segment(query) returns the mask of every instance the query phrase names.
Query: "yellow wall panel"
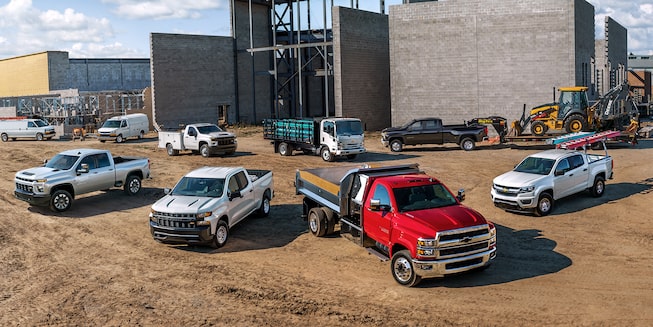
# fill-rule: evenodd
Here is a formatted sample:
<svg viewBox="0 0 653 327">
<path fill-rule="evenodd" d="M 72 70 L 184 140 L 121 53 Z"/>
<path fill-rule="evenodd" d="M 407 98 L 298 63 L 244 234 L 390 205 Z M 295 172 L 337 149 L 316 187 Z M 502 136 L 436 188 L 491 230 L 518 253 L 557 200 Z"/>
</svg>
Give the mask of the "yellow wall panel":
<svg viewBox="0 0 653 327">
<path fill-rule="evenodd" d="M 0 97 L 5 97 L 48 94 L 49 90 L 48 52 L 42 52 L 8 59 L 0 60 Z"/>
</svg>

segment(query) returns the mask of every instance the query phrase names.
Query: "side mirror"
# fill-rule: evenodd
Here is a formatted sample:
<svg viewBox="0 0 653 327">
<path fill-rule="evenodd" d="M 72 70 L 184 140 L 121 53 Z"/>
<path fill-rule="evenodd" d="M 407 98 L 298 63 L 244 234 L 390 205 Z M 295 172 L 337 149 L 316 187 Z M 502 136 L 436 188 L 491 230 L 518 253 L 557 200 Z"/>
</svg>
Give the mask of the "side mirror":
<svg viewBox="0 0 653 327">
<path fill-rule="evenodd" d="M 465 190 L 461 188 L 461 189 L 458 190 L 457 197 L 458 201 L 462 202 L 463 200 L 464 202 L 465 196 Z"/>
<path fill-rule="evenodd" d="M 370 202 L 370 210 L 373 211 L 380 211 L 381 209 L 380 200 L 376 199 L 371 199 Z"/>
<path fill-rule="evenodd" d="M 167 195 L 171 193 L 172 189 L 168 188 L 164 188 L 164 194 L 165 194 Z"/>
<path fill-rule="evenodd" d="M 89 168 L 88 164 L 84 163 L 82 163 L 77 171 L 78 174 L 87 173 L 89 172 Z"/>
<path fill-rule="evenodd" d="M 230 201 L 234 199 L 234 198 L 241 197 L 241 195 L 240 191 L 236 191 L 234 192 L 230 192 L 228 196 L 228 197 Z"/>
<path fill-rule="evenodd" d="M 563 170 L 557 170 L 554 172 L 554 176 L 560 176 L 564 175 L 565 171 Z"/>
</svg>

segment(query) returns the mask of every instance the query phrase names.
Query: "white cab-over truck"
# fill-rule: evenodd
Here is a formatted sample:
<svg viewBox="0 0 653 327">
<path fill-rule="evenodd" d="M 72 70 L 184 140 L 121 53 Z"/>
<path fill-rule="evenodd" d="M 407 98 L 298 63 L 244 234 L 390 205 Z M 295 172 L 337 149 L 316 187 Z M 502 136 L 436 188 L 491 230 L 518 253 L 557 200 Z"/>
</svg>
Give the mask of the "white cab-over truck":
<svg viewBox="0 0 653 327">
<path fill-rule="evenodd" d="M 604 153 L 600 154 L 593 154 L 582 151 L 569 150 L 576 147 L 562 144 L 563 148 L 549 150 L 529 155 L 518 164 L 513 170 L 494 178 L 491 192 L 491 196 L 495 206 L 508 211 L 525 212 L 532 212 L 539 216 L 546 216 L 552 211 L 556 200 L 587 190 L 595 197 L 601 197 L 605 191 L 605 181 L 612 178 L 613 172 L 613 159 L 608 154 L 604 143 L 602 141 Z M 578 139 L 569 144 L 589 145 L 597 140 L 601 141 L 601 137 L 595 137 L 594 140 Z"/>
<path fill-rule="evenodd" d="M 237 138 L 233 133 L 224 131 L 214 124 L 206 123 L 200 123 L 186 125 L 183 131 L 160 131 L 158 134 L 159 141 L 158 148 L 165 148 L 169 156 L 179 155 L 179 151 L 186 150 L 190 150 L 195 153 L 198 152 L 204 157 L 208 157 L 215 154 L 221 154 L 230 155 L 234 154 L 237 148 Z"/>
<path fill-rule="evenodd" d="M 141 157 L 112 156 L 109 151 L 98 149 L 74 149 L 59 153 L 49 160 L 41 167 L 32 168 L 20 171 L 15 174 L 15 197 L 36 206 L 49 206 L 53 211 L 60 212 L 68 210 L 71 206 L 74 198 L 82 194 L 121 186 L 128 195 L 136 195 L 141 190 L 141 180 L 150 177 L 150 159 Z"/>
<path fill-rule="evenodd" d="M 245 169 L 241 167 L 202 167 L 188 173 L 178 182 L 172 190 L 166 189 L 166 195 L 152 205 L 149 222 L 151 234 L 156 241 L 168 244 L 210 245 L 216 248 L 221 247 L 227 242 L 230 229 L 248 216 L 255 213 L 261 216 L 267 216 L 270 211 L 270 201 L 274 195 L 272 171 Z"/>
</svg>

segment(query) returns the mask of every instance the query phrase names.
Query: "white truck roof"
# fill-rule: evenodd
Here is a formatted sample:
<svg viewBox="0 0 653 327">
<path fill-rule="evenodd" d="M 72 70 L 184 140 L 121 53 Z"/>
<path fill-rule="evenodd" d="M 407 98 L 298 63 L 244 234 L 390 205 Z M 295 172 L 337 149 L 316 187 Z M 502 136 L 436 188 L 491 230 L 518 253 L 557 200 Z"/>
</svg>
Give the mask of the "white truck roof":
<svg viewBox="0 0 653 327">
<path fill-rule="evenodd" d="M 226 178 L 230 173 L 237 171 L 245 169 L 241 167 L 212 167 L 206 166 L 194 170 L 185 175 L 185 177 L 202 178 Z"/>
<path fill-rule="evenodd" d="M 548 150 L 530 155 L 528 156 L 531 157 L 536 157 L 550 159 L 556 160 L 569 154 L 573 152 L 577 152 L 577 151 L 561 149 L 551 149 L 553 150 Z"/>
<path fill-rule="evenodd" d="M 81 149 L 72 149 L 60 152 L 61 154 L 66 155 L 71 155 L 75 156 L 80 155 L 84 155 L 92 153 L 104 153 L 108 152 L 107 150 L 99 149 L 83 148 L 79 148 Z"/>
</svg>

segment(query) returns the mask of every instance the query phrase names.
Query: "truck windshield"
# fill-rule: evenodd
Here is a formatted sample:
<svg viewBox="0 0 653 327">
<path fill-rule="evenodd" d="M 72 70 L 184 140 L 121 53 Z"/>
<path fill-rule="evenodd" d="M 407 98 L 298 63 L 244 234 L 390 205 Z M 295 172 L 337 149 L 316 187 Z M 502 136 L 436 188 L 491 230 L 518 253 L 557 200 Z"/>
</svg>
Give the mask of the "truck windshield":
<svg viewBox="0 0 653 327">
<path fill-rule="evenodd" d="M 225 179 L 207 178 L 183 177 L 175 187 L 170 194 L 180 196 L 216 197 L 221 197 L 223 193 Z"/>
<path fill-rule="evenodd" d="M 338 136 L 363 135 L 362 125 L 360 121 L 352 120 L 344 120 L 342 121 L 336 121 L 336 131 Z"/>
<path fill-rule="evenodd" d="M 103 124 L 102 128 L 119 128 L 121 123 L 119 120 L 108 120 Z"/>
<path fill-rule="evenodd" d="M 556 160 L 536 157 L 527 157 L 513 170 L 517 172 L 545 175 L 549 174 Z"/>
<path fill-rule="evenodd" d="M 455 197 L 441 184 L 433 184 L 429 185 L 415 186 L 404 188 L 398 188 L 393 190 L 394 195 L 396 200 L 398 209 L 400 212 L 420 210 L 443 207 L 457 204 Z"/>
<path fill-rule="evenodd" d="M 71 169 L 79 157 L 78 156 L 68 155 L 57 154 L 50 160 L 45 164 L 45 167 L 51 168 L 59 170 L 67 170 Z"/>
<path fill-rule="evenodd" d="M 48 125 L 48 123 L 42 120 L 35 120 L 34 123 L 39 127 L 49 126 Z"/>
<path fill-rule="evenodd" d="M 222 131 L 218 126 L 214 125 L 208 125 L 206 126 L 202 126 L 198 127 L 199 133 L 202 134 L 207 134 L 215 132 L 222 132 Z"/>
</svg>

